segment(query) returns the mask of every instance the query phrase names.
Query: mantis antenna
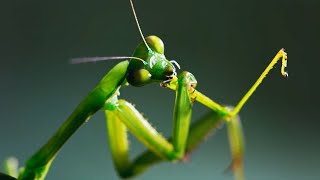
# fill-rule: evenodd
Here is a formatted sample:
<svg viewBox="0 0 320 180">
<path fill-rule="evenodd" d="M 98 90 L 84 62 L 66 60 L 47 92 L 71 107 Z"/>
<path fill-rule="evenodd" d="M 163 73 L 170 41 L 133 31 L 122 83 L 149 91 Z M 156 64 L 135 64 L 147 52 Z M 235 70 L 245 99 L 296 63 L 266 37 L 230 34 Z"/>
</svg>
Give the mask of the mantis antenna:
<svg viewBox="0 0 320 180">
<path fill-rule="evenodd" d="M 143 34 L 139 24 L 138 20 L 134 7 L 132 0 L 130 0 L 131 7 L 133 12 L 134 17 L 137 24 L 138 29 L 143 40 L 148 50 L 148 51 L 152 51 L 151 50 L 146 41 Z"/>
<path fill-rule="evenodd" d="M 112 56 L 110 57 L 91 57 L 75 58 L 71 59 L 71 64 L 76 64 L 92 62 L 102 61 L 109 60 L 119 60 L 132 59 L 136 59 L 141 61 L 145 64 L 147 63 L 142 59 L 137 57 L 125 56 Z"/>
<path fill-rule="evenodd" d="M 114 56 L 110 57 L 93 57 L 75 58 L 71 59 L 71 64 L 76 64 L 92 62 L 102 61 L 109 60 L 117 60 L 134 59 L 139 60 L 143 62 L 144 64 L 146 63 L 143 59 L 135 57 L 125 56 Z M 130 2 L 134 17 L 140 34 L 142 39 L 148 50 L 150 52 L 152 51 L 150 47 L 148 45 L 145 39 L 139 24 L 138 20 L 134 7 L 132 0 L 130 0 Z M 180 70 L 180 67 L 175 61 L 175 63 Z"/>
</svg>

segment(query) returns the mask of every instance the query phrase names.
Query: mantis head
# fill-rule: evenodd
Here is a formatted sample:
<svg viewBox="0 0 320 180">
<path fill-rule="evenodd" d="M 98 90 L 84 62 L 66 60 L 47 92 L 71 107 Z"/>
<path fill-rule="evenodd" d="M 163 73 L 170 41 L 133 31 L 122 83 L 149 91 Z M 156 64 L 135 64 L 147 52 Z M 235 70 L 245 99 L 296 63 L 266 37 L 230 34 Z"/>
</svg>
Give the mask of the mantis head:
<svg viewBox="0 0 320 180">
<path fill-rule="evenodd" d="M 127 73 L 127 81 L 133 86 L 143 86 L 150 83 L 155 82 L 170 82 L 173 77 L 177 75 L 176 68 L 180 68 L 179 64 L 176 61 L 172 60 L 171 61 L 167 60 L 164 54 L 164 46 L 163 41 L 158 37 L 153 35 L 145 38 L 146 44 L 143 42 L 138 45 L 134 52 L 133 56 L 141 59 L 145 61 L 143 61 L 136 59 L 131 59 L 129 65 Z"/>
</svg>

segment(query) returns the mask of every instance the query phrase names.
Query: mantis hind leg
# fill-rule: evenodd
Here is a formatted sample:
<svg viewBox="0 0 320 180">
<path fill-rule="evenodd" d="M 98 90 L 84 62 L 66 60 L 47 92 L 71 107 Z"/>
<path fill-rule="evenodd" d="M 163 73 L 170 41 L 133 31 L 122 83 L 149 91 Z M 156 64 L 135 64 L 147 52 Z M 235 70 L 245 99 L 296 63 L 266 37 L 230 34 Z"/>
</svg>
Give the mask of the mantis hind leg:
<svg viewBox="0 0 320 180">
<path fill-rule="evenodd" d="M 238 180 L 243 180 L 244 178 L 243 164 L 244 150 L 244 137 L 241 123 L 240 118 L 237 114 L 229 121 L 226 122 L 227 126 L 229 141 L 232 159 L 232 161 L 228 169 L 226 170 L 231 170 L 234 174 L 235 178 Z"/>
</svg>

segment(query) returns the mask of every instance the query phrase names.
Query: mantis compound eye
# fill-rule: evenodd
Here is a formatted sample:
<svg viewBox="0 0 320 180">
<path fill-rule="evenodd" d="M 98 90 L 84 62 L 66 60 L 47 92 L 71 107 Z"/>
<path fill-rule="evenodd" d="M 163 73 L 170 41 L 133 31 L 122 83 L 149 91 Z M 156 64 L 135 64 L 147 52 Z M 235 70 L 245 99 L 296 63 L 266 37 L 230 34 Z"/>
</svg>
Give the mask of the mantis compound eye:
<svg viewBox="0 0 320 180">
<path fill-rule="evenodd" d="M 164 54 L 164 44 L 162 40 L 158 37 L 154 35 L 152 35 L 147 37 L 146 36 L 146 41 L 151 49 L 156 52 L 160 54 Z"/>
<path fill-rule="evenodd" d="M 144 69 L 138 69 L 140 70 L 133 71 L 128 73 L 127 79 L 128 83 L 132 85 L 133 86 L 134 86 L 138 87 L 143 86 L 149 83 L 150 83 L 151 79 L 151 75 L 148 70 Z"/>
</svg>

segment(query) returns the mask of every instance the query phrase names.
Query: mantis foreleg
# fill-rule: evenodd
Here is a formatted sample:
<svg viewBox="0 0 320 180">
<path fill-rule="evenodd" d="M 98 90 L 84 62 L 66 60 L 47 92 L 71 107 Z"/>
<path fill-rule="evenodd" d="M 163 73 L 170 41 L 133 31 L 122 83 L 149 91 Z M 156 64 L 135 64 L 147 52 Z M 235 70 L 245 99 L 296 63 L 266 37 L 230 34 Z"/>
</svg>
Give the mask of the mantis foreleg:
<svg viewBox="0 0 320 180">
<path fill-rule="evenodd" d="M 125 134 L 126 128 L 154 153 L 163 159 L 171 160 L 175 160 L 183 158 L 186 148 L 190 123 L 193 100 L 190 96 L 192 88 L 196 82 L 192 74 L 185 72 L 182 73 L 177 82 L 177 87 L 174 114 L 174 124 L 172 142 L 170 142 L 154 129 L 131 104 L 123 100 L 116 100 L 110 101 L 111 105 L 107 105 L 106 108 L 107 121 L 114 121 L 112 122 L 108 122 L 109 135 L 109 139 L 111 146 L 111 150 L 117 169 L 122 177 L 127 177 L 135 174 L 134 169 L 135 164 L 131 164 L 128 160 L 128 152 L 127 138 Z M 124 158 L 119 156 L 124 155 Z"/>
</svg>

